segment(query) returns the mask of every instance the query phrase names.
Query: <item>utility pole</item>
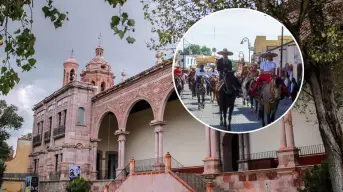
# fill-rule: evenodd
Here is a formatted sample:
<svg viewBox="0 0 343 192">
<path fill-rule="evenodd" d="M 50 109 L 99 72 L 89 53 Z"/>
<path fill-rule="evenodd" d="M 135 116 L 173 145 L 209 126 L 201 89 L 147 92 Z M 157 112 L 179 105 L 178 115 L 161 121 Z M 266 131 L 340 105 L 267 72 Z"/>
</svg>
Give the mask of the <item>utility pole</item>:
<svg viewBox="0 0 343 192">
<path fill-rule="evenodd" d="M 185 70 L 185 49 L 184 51 L 185 47 L 184 45 L 185 41 L 183 37 L 183 50 L 182 48 L 183 52 L 182 50 L 183 56 L 183 63 L 182 61 L 183 65 L 183 70 Z"/>
<path fill-rule="evenodd" d="M 281 75 L 282 73 L 282 69 L 283 55 L 283 27 L 282 25 L 281 36 L 281 40 L 280 55 L 280 63 Z M 286 70 L 284 75 L 288 74 L 287 73 L 287 72 Z"/>
</svg>

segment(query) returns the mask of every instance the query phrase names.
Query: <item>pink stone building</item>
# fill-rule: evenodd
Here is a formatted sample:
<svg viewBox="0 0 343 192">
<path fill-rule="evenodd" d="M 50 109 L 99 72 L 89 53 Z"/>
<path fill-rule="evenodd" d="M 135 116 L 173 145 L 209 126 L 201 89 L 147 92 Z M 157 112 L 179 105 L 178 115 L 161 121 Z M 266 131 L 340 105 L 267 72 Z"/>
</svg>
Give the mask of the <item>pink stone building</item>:
<svg viewBox="0 0 343 192">
<path fill-rule="evenodd" d="M 64 191 L 69 178 L 69 166 L 76 165 L 81 167 L 81 176 L 92 182 L 92 191 L 103 191 L 104 185 L 108 184 L 111 190 L 129 191 L 140 186 L 143 191 L 158 191 L 162 185 L 168 186 L 176 182 L 182 183 L 178 186 L 181 191 L 202 191 L 207 181 L 213 181 L 216 192 L 226 188 L 238 191 L 294 191 L 300 186 L 303 170 L 325 158 L 325 154 L 318 129 L 313 123 L 305 121 L 304 115 L 295 110 L 287 114 L 284 119 L 263 130 L 247 134 L 228 134 L 209 129 L 197 121 L 188 113 L 179 100 L 172 83 L 172 67 L 169 61 L 157 64 L 150 68 L 114 86 L 114 76 L 110 65 L 104 58 L 104 49 L 99 46 L 94 57 L 80 73 L 76 59 L 70 57 L 64 64 L 63 86 L 34 106 L 33 147 L 30 157 L 30 172 L 39 173 L 41 191 Z M 172 176 L 159 176 L 155 174 L 167 174 L 158 171 L 163 170 L 166 164 L 165 155 L 168 151 L 172 155 L 171 166 Z M 134 172 L 139 175 L 128 174 L 132 156 L 135 160 Z M 155 178 L 161 182 L 148 185 L 145 181 L 151 181 Z"/>
</svg>

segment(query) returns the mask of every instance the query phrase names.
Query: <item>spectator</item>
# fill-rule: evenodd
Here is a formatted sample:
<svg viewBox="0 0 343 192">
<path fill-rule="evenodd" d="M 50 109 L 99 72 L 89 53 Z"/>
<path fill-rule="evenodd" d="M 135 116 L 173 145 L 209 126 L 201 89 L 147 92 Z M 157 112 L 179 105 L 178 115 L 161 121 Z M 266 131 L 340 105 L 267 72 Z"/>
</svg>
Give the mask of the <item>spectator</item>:
<svg viewBox="0 0 343 192">
<path fill-rule="evenodd" d="M 299 87 L 295 79 L 296 78 L 293 78 L 291 84 L 291 97 L 293 102 L 295 101 L 297 94 L 299 90 Z"/>
</svg>

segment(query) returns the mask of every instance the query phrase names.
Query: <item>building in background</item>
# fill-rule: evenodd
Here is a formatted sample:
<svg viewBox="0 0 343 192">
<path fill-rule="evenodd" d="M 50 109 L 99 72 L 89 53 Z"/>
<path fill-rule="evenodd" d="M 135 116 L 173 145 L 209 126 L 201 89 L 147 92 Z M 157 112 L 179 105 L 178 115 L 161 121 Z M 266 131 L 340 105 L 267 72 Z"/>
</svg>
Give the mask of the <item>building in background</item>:
<svg viewBox="0 0 343 192">
<path fill-rule="evenodd" d="M 10 155 L 9 160 L 5 162 L 6 168 L 4 175 L 4 181 L 2 185 L 2 192 L 16 192 L 21 191 L 24 189 L 26 176 L 28 176 L 29 162 L 29 154 L 31 153 L 32 147 L 32 143 L 31 139 L 23 138 L 19 138 L 17 142 L 17 145 L 16 154 L 13 158 L 13 149 Z"/>
<path fill-rule="evenodd" d="M 253 60 L 257 62 L 258 62 L 260 58 L 259 56 L 263 53 L 269 50 L 279 46 L 281 45 L 281 36 L 278 36 L 277 40 L 267 40 L 267 37 L 265 36 L 256 36 L 254 46 L 252 51 L 253 51 L 252 61 Z M 283 36 L 283 43 L 287 43 L 288 42 L 293 41 L 293 40 L 292 36 Z"/>
</svg>

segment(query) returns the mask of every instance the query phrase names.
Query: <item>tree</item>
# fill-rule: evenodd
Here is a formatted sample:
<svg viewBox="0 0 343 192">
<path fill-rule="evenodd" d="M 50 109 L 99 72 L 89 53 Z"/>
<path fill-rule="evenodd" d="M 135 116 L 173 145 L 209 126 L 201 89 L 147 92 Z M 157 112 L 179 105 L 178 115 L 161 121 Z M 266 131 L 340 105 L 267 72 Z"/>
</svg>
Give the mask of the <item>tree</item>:
<svg viewBox="0 0 343 192">
<path fill-rule="evenodd" d="M 28 133 L 26 134 L 21 136 L 21 138 L 28 139 L 32 139 L 32 133 Z"/>
<path fill-rule="evenodd" d="M 304 189 L 299 189 L 299 192 L 332 192 L 332 188 L 331 181 L 328 169 L 328 165 L 326 161 L 322 162 L 320 166 L 315 165 L 314 167 L 306 172 L 303 181 L 304 179 Z"/>
<path fill-rule="evenodd" d="M 210 56 L 212 52 L 211 53 L 211 49 L 205 46 L 200 47 L 202 46 L 194 44 L 193 44 L 188 46 L 184 49 L 182 54 L 189 55 L 191 54 L 196 55 L 203 55 Z"/>
<path fill-rule="evenodd" d="M 2 111 L 3 112 L 1 117 L 0 118 L 0 186 L 1 188 L 2 181 L 2 177 L 6 167 L 5 168 L 4 162 L 7 160 L 10 153 L 10 149 L 11 149 L 6 142 L 6 141 L 10 136 L 9 131 L 12 130 L 17 130 L 21 127 L 24 119 L 17 114 L 18 109 L 16 106 L 12 105 L 8 106 L 7 104 L 4 100 L 0 100 L 0 111 Z"/>
</svg>

